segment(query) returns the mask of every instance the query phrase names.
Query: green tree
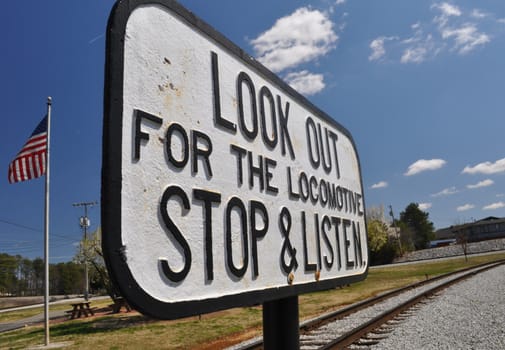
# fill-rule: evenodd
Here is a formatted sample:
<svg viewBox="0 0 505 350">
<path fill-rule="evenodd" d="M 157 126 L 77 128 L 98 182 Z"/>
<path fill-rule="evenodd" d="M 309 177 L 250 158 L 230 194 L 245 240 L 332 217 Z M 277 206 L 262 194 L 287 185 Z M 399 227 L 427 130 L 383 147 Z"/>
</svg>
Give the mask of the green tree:
<svg viewBox="0 0 505 350">
<path fill-rule="evenodd" d="M 84 284 L 84 273 L 83 266 L 74 262 L 68 262 L 60 264 L 60 293 L 68 295 L 69 294 L 76 294 L 82 292 Z"/>
<path fill-rule="evenodd" d="M 18 291 L 17 295 L 21 296 L 26 295 L 34 295 L 35 293 L 31 278 L 34 274 L 33 269 L 33 261 L 27 258 L 23 258 L 18 261 L 18 270 L 19 278 L 18 287 Z"/>
<path fill-rule="evenodd" d="M 23 257 L 19 255 L 14 256 L 4 253 L 0 253 L 0 295 L 14 295 L 19 296 L 42 295 L 44 292 L 44 260 L 38 257 L 32 260 Z M 82 291 L 83 287 L 84 271 L 82 265 L 71 262 L 65 262 L 67 263 L 49 264 L 50 294 L 76 294 Z"/>
<path fill-rule="evenodd" d="M 388 233 L 389 229 L 387 224 L 381 220 L 373 219 L 367 222 L 368 241 L 370 253 L 370 264 L 374 265 L 391 263 L 397 254 L 397 248 L 396 240 L 390 238 Z"/>
<path fill-rule="evenodd" d="M 17 261 L 16 257 L 4 253 L 0 253 L 0 295 L 5 294 L 15 294 L 17 287 L 17 278 L 16 274 L 17 270 Z"/>
<path fill-rule="evenodd" d="M 410 203 L 400 215 L 400 221 L 412 232 L 413 238 L 413 244 L 416 250 L 421 249 L 426 249 L 430 241 L 434 239 L 434 227 L 433 223 L 429 219 L 429 213 L 422 211 L 417 203 Z"/>
<path fill-rule="evenodd" d="M 37 257 L 32 261 L 33 273 L 31 277 L 34 288 L 33 293 L 34 291 L 34 295 L 43 295 L 44 293 L 44 282 L 45 268 L 45 264 L 43 259 L 39 257 Z"/>
<path fill-rule="evenodd" d="M 369 220 L 367 224 L 368 242 L 370 252 L 377 252 L 381 250 L 388 242 L 388 229 L 387 224 L 379 220 Z"/>
<path fill-rule="evenodd" d="M 415 250 L 414 241 L 414 233 L 413 231 L 408 225 L 401 221 L 397 220 L 395 220 L 395 225 L 399 230 L 399 237 L 401 249 L 402 254 L 408 252 L 413 251 Z"/>
</svg>

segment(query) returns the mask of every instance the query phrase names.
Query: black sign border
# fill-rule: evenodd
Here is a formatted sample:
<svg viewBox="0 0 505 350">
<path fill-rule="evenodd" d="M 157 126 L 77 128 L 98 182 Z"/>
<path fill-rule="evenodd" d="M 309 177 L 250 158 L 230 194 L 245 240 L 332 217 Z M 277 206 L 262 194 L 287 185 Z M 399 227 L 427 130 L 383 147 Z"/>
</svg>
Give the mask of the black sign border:
<svg viewBox="0 0 505 350">
<path fill-rule="evenodd" d="M 239 59 L 247 66 L 251 67 L 284 92 L 312 112 L 318 118 L 322 118 L 348 137 L 357 156 L 361 189 L 363 190 L 360 162 L 353 138 L 345 128 L 311 103 L 261 64 L 210 26 L 173 0 L 123 0 L 117 2 L 112 9 L 107 25 L 104 94 L 104 110 L 102 166 L 101 216 L 103 230 L 102 247 L 106 264 L 111 278 L 115 286 L 134 308 L 143 313 L 159 319 L 174 319 L 241 306 L 248 306 L 311 292 L 325 290 L 357 282 L 366 278 L 369 266 L 367 261 L 367 268 L 363 274 L 341 277 L 329 280 L 316 281 L 309 283 L 240 293 L 216 298 L 168 303 L 154 298 L 139 286 L 130 271 L 122 243 L 121 220 L 122 156 L 122 128 L 123 106 L 124 41 L 126 25 L 130 15 L 137 7 L 145 5 L 156 5 L 167 9 Z"/>
</svg>

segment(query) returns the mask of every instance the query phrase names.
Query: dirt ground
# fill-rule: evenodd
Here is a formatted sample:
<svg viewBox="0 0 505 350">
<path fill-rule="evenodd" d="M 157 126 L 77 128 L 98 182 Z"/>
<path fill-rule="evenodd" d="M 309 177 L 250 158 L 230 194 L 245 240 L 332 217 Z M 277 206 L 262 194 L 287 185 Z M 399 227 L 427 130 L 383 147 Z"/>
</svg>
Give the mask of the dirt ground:
<svg viewBox="0 0 505 350">
<path fill-rule="evenodd" d="M 108 329 L 108 330 L 126 328 L 131 326 L 151 323 L 160 321 L 158 321 L 145 316 L 134 310 L 129 312 L 121 311 L 119 313 L 113 314 L 111 309 L 108 306 L 94 310 L 94 315 L 86 318 L 89 321 L 95 320 L 94 327 Z M 198 350 L 220 350 L 259 335 L 258 330 L 250 330 L 243 332 L 211 341 L 196 348 Z M 51 324 L 56 324 L 71 321 L 67 315 L 50 320 Z M 103 316 L 109 316 L 114 315 L 117 317 L 102 319 Z M 41 321 L 40 323 L 36 323 L 36 325 L 44 325 Z"/>
</svg>

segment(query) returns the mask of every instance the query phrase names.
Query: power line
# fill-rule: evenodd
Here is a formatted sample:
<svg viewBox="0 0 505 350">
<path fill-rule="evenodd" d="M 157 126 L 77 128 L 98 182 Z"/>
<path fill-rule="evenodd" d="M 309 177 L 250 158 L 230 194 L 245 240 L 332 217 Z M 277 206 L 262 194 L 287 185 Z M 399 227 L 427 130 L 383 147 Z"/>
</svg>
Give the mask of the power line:
<svg viewBox="0 0 505 350">
<path fill-rule="evenodd" d="M 6 253 L 10 254 L 14 253 L 18 254 L 25 253 L 31 253 L 35 252 L 40 251 L 44 248 L 39 245 L 35 245 L 20 247 L 7 247 L 3 246 L 2 249 L 1 253 Z M 62 242 L 59 242 L 55 243 L 50 243 L 50 247 L 53 248 L 58 248 L 73 245 L 73 243 Z"/>
<path fill-rule="evenodd" d="M 20 224 L 10 221 L 2 219 L 0 219 L 0 222 L 6 224 L 20 228 L 36 232 L 43 232 L 43 230 Z M 67 234 L 67 235 L 59 233 L 56 233 L 50 232 L 51 237 L 57 237 L 65 239 L 73 240 L 76 238 L 72 236 Z"/>
<path fill-rule="evenodd" d="M 0 218 L 0 222 L 11 225 L 17 227 L 22 228 L 33 231 L 38 232 L 42 232 L 42 229 L 38 229 L 31 227 L 16 223 L 1 219 Z"/>
<path fill-rule="evenodd" d="M 0 253 L 5 253 L 11 255 L 23 255 L 41 252 L 40 242 L 44 239 L 40 236 L 29 240 L 24 239 L 18 240 L 8 239 L 10 240 L 0 239 Z M 69 246 L 77 247 L 74 245 L 82 239 L 76 235 L 67 235 L 50 232 L 51 238 L 50 245 L 51 249 Z M 15 227 L 34 232 L 40 233 L 44 230 L 0 218 L 0 223 L 6 224 Z M 84 203 L 88 205 L 94 205 L 98 202 L 93 202 L 91 203 Z M 5 237 L 9 234 L 2 233 L 0 237 Z"/>
</svg>

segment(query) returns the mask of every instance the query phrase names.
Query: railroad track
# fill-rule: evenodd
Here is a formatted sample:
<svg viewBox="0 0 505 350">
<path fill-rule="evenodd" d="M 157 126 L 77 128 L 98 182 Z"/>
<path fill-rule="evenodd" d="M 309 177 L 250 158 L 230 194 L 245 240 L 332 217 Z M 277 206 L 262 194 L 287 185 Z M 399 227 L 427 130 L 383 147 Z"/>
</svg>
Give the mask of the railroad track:
<svg viewBox="0 0 505 350">
<path fill-rule="evenodd" d="M 396 323 L 401 321 L 415 311 L 416 306 L 434 296 L 442 290 L 452 285 L 479 273 L 505 263 L 505 259 L 493 263 L 489 263 L 439 276 L 404 287 L 361 302 L 303 323 L 300 328 L 300 350 L 313 350 L 342 349 L 353 347 L 355 343 L 363 348 L 377 343 L 389 333 Z M 231 348 L 237 350 L 252 350 L 263 349 L 263 343 L 260 339 L 248 344 Z"/>
</svg>

